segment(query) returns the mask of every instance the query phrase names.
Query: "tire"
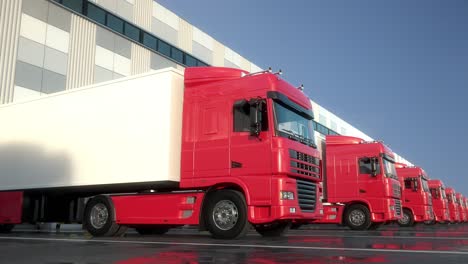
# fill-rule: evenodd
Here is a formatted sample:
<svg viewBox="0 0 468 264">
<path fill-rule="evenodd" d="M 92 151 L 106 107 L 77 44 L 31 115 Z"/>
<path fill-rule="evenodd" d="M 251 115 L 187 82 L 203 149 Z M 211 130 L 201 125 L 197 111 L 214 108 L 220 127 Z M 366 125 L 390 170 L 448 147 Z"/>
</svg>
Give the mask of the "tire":
<svg viewBox="0 0 468 264">
<path fill-rule="evenodd" d="M 368 229 L 369 230 L 376 230 L 380 228 L 383 224 L 384 223 L 372 223 Z"/>
<path fill-rule="evenodd" d="M 345 224 L 353 230 L 368 230 L 371 225 L 372 224 L 369 210 L 366 206 L 359 204 L 355 204 L 350 206 L 345 210 L 345 219 L 344 217 Z"/>
<path fill-rule="evenodd" d="M 166 233 L 170 230 L 170 228 L 162 226 L 161 227 L 155 226 L 140 226 L 142 227 L 137 227 L 135 228 L 137 232 L 141 235 L 162 235 Z"/>
<path fill-rule="evenodd" d="M 414 226 L 414 218 L 413 214 L 410 209 L 404 208 L 403 211 L 403 215 L 401 219 L 397 220 L 397 223 L 402 227 L 410 227 Z"/>
<path fill-rule="evenodd" d="M 128 229 L 128 227 L 126 226 L 120 225 L 119 229 L 116 232 L 113 236 L 119 237 L 124 236 L 126 232 Z"/>
<path fill-rule="evenodd" d="M 16 225 L 12 224 L 0 224 L 0 233 L 10 233 L 14 227 Z"/>
<path fill-rule="evenodd" d="M 436 223 L 436 221 L 434 220 L 430 220 L 432 221 L 424 221 L 424 224 L 427 225 L 435 225 Z"/>
<path fill-rule="evenodd" d="M 218 190 L 206 196 L 206 205 L 204 209 L 204 215 L 206 226 L 208 230 L 214 238 L 221 239 L 236 239 L 245 236 L 250 227 L 247 216 L 247 205 L 244 196 L 240 192 L 233 190 Z"/>
<path fill-rule="evenodd" d="M 114 214 L 115 212 L 113 204 L 109 197 L 105 196 L 95 196 L 89 200 L 86 206 L 84 214 L 83 222 L 83 226 L 91 235 L 96 236 L 113 236 L 117 234 L 121 226 L 115 223 Z"/>
<path fill-rule="evenodd" d="M 255 225 L 254 227 L 257 232 L 264 237 L 279 237 L 284 235 L 289 229 L 291 225 L 290 223 L 286 222 L 281 222 L 277 223 L 265 224 Z"/>
<path fill-rule="evenodd" d="M 304 224 L 298 223 L 293 223 L 292 225 L 291 223 L 290 229 L 295 230 L 301 229 L 299 228 Z"/>
</svg>

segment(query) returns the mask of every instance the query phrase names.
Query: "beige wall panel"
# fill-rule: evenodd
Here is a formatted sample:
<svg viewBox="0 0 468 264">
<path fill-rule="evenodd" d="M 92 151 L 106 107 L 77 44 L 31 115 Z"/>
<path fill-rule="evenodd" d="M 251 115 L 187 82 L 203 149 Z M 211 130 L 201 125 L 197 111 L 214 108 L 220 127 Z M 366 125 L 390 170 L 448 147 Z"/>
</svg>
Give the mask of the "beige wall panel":
<svg viewBox="0 0 468 264">
<path fill-rule="evenodd" d="M 179 25 L 178 38 L 178 46 L 183 50 L 189 53 L 193 52 L 192 51 L 193 31 L 193 26 L 184 20 L 180 19 Z"/>
<path fill-rule="evenodd" d="M 147 49 L 140 46 L 134 43 L 132 43 L 131 50 L 132 48 L 131 65 L 131 73 L 132 75 L 146 72 L 150 70 L 151 54 L 151 52 Z"/>
<path fill-rule="evenodd" d="M 149 32 L 151 32 L 151 25 L 152 11 L 153 1 L 151 0 L 137 0 L 136 2 L 135 0 L 134 11 L 134 23 L 139 26 L 141 27 Z"/>
<path fill-rule="evenodd" d="M 225 49 L 224 45 L 223 45 L 217 41 L 214 42 L 213 57 L 213 66 L 224 66 Z"/>
<path fill-rule="evenodd" d="M 19 33 L 20 29 L 22 0 L 0 0 L 0 104 L 11 102 L 13 99 L 14 84 L 16 63 L 16 59 L 18 44 Z"/>
<path fill-rule="evenodd" d="M 66 89 L 70 89 L 92 84 L 94 80 L 94 75 L 96 47 L 96 25 L 72 13 L 70 37 L 70 42 L 68 66 L 68 74 L 67 78 Z"/>
<path fill-rule="evenodd" d="M 242 58 L 241 61 L 241 65 L 240 65 L 242 69 L 247 71 L 250 72 L 251 72 L 251 63 L 247 60 L 244 58 Z"/>
</svg>

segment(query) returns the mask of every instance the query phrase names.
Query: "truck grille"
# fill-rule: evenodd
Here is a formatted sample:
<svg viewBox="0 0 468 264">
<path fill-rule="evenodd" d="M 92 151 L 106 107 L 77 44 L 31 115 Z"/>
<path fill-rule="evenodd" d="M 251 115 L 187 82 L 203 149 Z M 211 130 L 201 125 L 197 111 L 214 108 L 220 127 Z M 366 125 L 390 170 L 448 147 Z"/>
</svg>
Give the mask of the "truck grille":
<svg viewBox="0 0 468 264">
<path fill-rule="evenodd" d="M 316 207 L 317 195 L 317 187 L 314 183 L 307 181 L 297 179 L 297 188 L 298 200 L 299 206 L 302 212 L 314 212 Z"/>
<path fill-rule="evenodd" d="M 402 212 L 401 205 L 401 200 L 397 199 L 396 201 L 395 199 L 395 210 L 397 215 L 401 215 L 401 210 Z"/>
<path fill-rule="evenodd" d="M 290 162 L 291 170 L 292 173 L 314 177 L 319 179 L 320 177 L 320 160 L 317 158 L 310 155 L 293 150 L 290 149 L 289 152 L 291 160 Z"/>
<path fill-rule="evenodd" d="M 393 192 L 393 196 L 396 198 L 401 198 L 401 189 L 399 185 L 397 184 L 393 184 L 392 186 Z"/>
</svg>

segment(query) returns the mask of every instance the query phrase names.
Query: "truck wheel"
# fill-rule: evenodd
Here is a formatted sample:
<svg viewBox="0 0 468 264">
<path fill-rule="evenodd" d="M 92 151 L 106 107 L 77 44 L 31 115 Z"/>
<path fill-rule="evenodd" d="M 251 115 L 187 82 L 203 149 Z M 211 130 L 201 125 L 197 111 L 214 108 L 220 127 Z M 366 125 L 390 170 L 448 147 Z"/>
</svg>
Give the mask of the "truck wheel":
<svg viewBox="0 0 468 264">
<path fill-rule="evenodd" d="M 11 232 L 12 228 L 13 229 L 15 225 L 13 224 L 0 224 L 0 233 L 7 233 Z"/>
<path fill-rule="evenodd" d="M 381 227 L 383 223 L 372 223 L 368 229 L 371 230 L 376 230 Z"/>
<path fill-rule="evenodd" d="M 84 214 L 83 225 L 86 230 L 93 236 L 112 236 L 116 235 L 119 230 L 120 225 L 116 224 L 113 218 L 114 214 L 114 207 L 109 197 L 103 196 L 96 196 L 91 199 L 87 204 Z"/>
<path fill-rule="evenodd" d="M 235 239 L 244 236 L 247 232 L 250 226 L 247 217 L 247 205 L 244 197 L 240 192 L 233 190 L 220 190 L 209 194 L 206 198 L 206 206 L 204 212 L 205 221 L 208 230 L 214 238 L 223 239 Z"/>
<path fill-rule="evenodd" d="M 351 228 L 353 230 L 367 230 L 371 225 L 372 224 L 369 210 L 366 206 L 359 204 L 354 204 L 356 205 L 351 205 L 345 212 L 345 219 L 344 219 L 347 226 Z"/>
<path fill-rule="evenodd" d="M 264 237 L 276 237 L 283 236 L 288 230 L 291 224 L 287 222 L 276 222 L 278 223 L 264 224 L 254 225 L 255 230 L 261 235 Z"/>
<path fill-rule="evenodd" d="M 295 230 L 301 229 L 299 228 L 304 224 L 298 223 L 293 223 L 292 225 L 291 223 L 290 229 Z"/>
<path fill-rule="evenodd" d="M 169 230 L 169 228 L 165 227 L 157 227 L 153 226 L 145 227 L 141 226 L 143 227 L 137 227 L 135 228 L 137 232 L 141 235 L 162 235 L 168 232 Z"/>
<path fill-rule="evenodd" d="M 400 226 L 403 227 L 410 227 L 414 225 L 414 217 L 412 213 L 409 209 L 404 208 L 402 218 L 397 221 Z"/>
</svg>

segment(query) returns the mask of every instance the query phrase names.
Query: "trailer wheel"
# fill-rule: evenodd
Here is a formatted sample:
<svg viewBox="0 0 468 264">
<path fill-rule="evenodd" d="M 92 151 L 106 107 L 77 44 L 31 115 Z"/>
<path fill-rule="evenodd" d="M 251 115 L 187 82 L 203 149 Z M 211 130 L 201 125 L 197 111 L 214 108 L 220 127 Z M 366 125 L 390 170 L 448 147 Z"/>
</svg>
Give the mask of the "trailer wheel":
<svg viewBox="0 0 468 264">
<path fill-rule="evenodd" d="M 414 217 L 411 211 L 411 210 L 404 208 L 402 218 L 401 218 L 397 221 L 400 226 L 403 227 L 410 227 L 414 225 Z"/>
<path fill-rule="evenodd" d="M 345 212 L 345 219 L 344 219 L 347 226 L 351 228 L 353 230 L 368 230 L 371 225 L 372 224 L 369 210 L 366 206 L 359 204 L 354 204 L 347 208 Z"/>
<path fill-rule="evenodd" d="M 119 230 L 120 225 L 116 224 L 114 220 L 114 208 L 112 203 L 109 197 L 105 196 L 96 196 L 91 199 L 87 204 L 85 209 L 83 223 L 84 228 L 93 236 L 112 236 L 116 235 Z"/>
<path fill-rule="evenodd" d="M 13 224 L 0 224 L 0 233 L 7 233 L 11 232 L 12 228 L 13 229 L 15 225 Z"/>
<path fill-rule="evenodd" d="M 137 232 L 141 235 L 162 235 L 166 233 L 170 230 L 170 228 L 162 226 L 140 226 L 142 227 L 137 227 L 135 228 Z"/>
<path fill-rule="evenodd" d="M 244 236 L 247 232 L 250 226 L 247 217 L 247 205 L 244 197 L 240 192 L 233 190 L 220 190 L 212 193 L 207 196 L 206 205 L 204 212 L 205 221 L 208 229 L 214 238 L 223 239 L 235 239 Z"/>
<path fill-rule="evenodd" d="M 276 223 L 266 224 L 262 224 L 254 225 L 255 230 L 261 235 L 264 237 L 276 237 L 283 236 L 289 229 L 291 225 L 290 223 L 286 222 L 274 222 Z"/>
</svg>

